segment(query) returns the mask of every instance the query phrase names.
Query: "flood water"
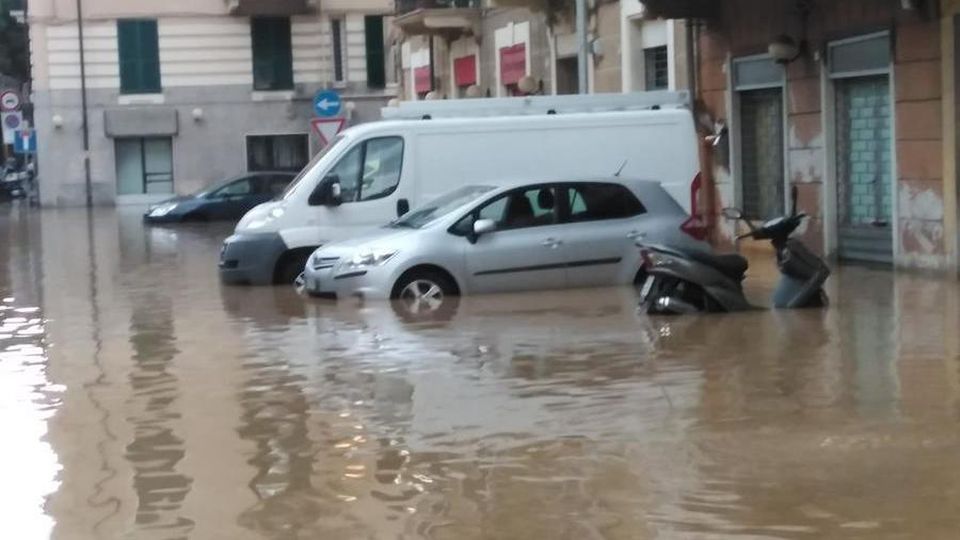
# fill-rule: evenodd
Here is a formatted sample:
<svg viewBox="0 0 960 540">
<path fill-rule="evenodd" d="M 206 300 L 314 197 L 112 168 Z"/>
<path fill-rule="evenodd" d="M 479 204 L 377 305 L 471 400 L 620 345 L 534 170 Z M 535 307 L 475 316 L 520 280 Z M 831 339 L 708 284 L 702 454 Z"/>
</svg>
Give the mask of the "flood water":
<svg viewBox="0 0 960 540">
<path fill-rule="evenodd" d="M 110 210 L 25 212 L 3 205 L 0 218 L 0 538 L 391 539 L 958 538 L 960 531 L 960 290 L 955 282 L 853 267 L 838 270 L 830 283 L 830 310 L 654 319 L 637 314 L 631 288 L 465 298 L 449 317 L 429 323 L 408 322 L 387 305 L 305 300 L 286 288 L 220 288 L 214 264 L 227 227 L 143 228 L 137 214 Z M 749 278 L 751 294 L 762 301 L 775 277 L 768 268 Z"/>
</svg>

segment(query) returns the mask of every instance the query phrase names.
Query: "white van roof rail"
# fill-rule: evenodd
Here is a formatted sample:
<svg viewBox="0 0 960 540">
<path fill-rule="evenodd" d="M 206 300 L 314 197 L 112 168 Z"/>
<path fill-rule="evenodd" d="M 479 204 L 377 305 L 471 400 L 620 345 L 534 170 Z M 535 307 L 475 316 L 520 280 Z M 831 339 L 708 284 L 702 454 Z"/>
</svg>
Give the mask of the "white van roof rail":
<svg viewBox="0 0 960 540">
<path fill-rule="evenodd" d="M 689 91 L 652 91 L 638 93 L 514 97 L 500 98 L 469 98 L 465 99 L 404 101 L 393 107 L 383 107 L 382 114 L 383 119 L 419 119 L 509 116 L 638 110 L 689 108 L 691 103 Z"/>
</svg>

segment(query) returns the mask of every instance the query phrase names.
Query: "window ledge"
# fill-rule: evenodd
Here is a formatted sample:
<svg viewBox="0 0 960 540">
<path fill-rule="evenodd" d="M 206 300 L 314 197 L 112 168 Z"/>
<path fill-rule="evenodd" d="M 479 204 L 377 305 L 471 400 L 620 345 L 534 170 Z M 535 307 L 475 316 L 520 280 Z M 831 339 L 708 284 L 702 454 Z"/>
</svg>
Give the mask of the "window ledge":
<svg viewBox="0 0 960 540">
<path fill-rule="evenodd" d="M 253 91 L 251 95 L 252 101 L 257 102 L 280 101 L 292 101 L 296 94 L 295 90 L 278 90 L 276 91 Z"/>
<path fill-rule="evenodd" d="M 118 105 L 144 105 L 146 104 L 153 105 L 165 104 L 165 96 L 161 93 L 154 93 L 150 94 L 121 94 L 118 99 Z"/>
</svg>

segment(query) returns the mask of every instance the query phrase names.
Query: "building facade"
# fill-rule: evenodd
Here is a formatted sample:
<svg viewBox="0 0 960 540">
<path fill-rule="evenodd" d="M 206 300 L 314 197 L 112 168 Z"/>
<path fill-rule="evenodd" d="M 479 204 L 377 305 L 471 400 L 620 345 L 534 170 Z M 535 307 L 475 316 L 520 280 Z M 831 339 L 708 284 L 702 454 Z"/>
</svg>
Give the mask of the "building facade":
<svg viewBox="0 0 960 540">
<path fill-rule="evenodd" d="M 547 3 L 531 0 L 402 0 L 397 3 L 395 43 L 400 52 L 400 98 L 411 100 L 427 98 L 500 97 L 529 94 L 572 94 L 578 91 L 578 46 L 572 3 L 552 11 Z M 644 8 L 639 0 L 588 1 L 588 93 L 623 92 L 687 88 L 685 24 L 682 20 L 650 20 L 644 17 Z"/>
<path fill-rule="evenodd" d="M 794 187 L 798 192 L 800 209 L 811 216 L 804 234 L 809 244 L 841 260 L 955 271 L 957 266 L 956 183 L 951 108 L 955 90 L 943 84 L 942 71 L 953 65 L 955 39 L 940 28 L 953 29 L 952 11 L 940 8 L 935 1 L 841 0 L 832 2 L 805 0 L 727 0 L 718 2 L 647 0 L 648 16 L 690 18 L 697 31 L 697 94 L 705 129 L 714 121 L 728 125 L 730 138 L 712 153 L 713 209 L 734 204 L 756 219 L 784 213 Z M 720 239 L 731 239 L 735 225 L 714 213 L 710 217 Z"/>
<path fill-rule="evenodd" d="M 334 88 L 342 94 L 351 123 L 376 119 L 380 108 L 396 94 L 395 69 L 387 44 L 394 4 L 389 0 L 327 0 L 321 4 L 315 0 L 144 0 L 134 3 L 121 0 L 83 0 L 83 53 L 90 152 L 84 156 L 79 25 L 74 0 L 35 0 L 29 13 L 36 127 L 39 139 L 40 200 L 46 206 L 84 205 L 87 195 L 84 159 L 89 159 L 91 198 L 95 204 L 140 203 L 197 190 L 222 179 L 254 170 L 299 170 L 322 143 L 311 131 L 312 99 L 318 90 Z"/>
</svg>

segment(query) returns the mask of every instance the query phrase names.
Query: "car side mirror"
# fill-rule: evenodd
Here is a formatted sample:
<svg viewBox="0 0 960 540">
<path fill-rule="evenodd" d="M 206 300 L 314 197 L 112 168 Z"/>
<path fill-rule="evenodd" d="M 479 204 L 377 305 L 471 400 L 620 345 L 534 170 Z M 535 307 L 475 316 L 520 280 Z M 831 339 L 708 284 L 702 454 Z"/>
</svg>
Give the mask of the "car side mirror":
<svg viewBox="0 0 960 540">
<path fill-rule="evenodd" d="M 491 219 L 479 219 L 474 222 L 473 227 L 473 234 L 478 237 L 488 233 L 493 232 L 496 228 L 496 222 Z"/>
<path fill-rule="evenodd" d="M 743 218 L 742 213 L 739 209 L 733 208 L 722 208 L 722 215 L 728 219 L 739 220 Z"/>
</svg>

